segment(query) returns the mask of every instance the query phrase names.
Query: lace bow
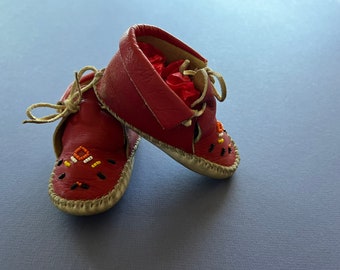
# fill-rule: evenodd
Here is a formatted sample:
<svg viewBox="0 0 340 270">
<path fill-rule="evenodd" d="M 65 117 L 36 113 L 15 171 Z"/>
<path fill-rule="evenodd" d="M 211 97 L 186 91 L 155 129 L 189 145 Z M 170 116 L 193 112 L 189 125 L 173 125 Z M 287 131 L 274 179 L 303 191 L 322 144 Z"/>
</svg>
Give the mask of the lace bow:
<svg viewBox="0 0 340 270">
<path fill-rule="evenodd" d="M 48 123 L 52 122 L 76 112 L 79 110 L 79 105 L 81 101 L 82 94 L 86 91 L 92 88 L 96 85 L 101 78 L 104 72 L 104 69 L 99 70 L 92 66 L 86 66 L 79 71 L 80 72 L 75 72 L 75 79 L 69 93 L 68 97 L 64 101 L 60 101 L 56 104 L 46 103 L 39 103 L 33 104 L 27 108 L 26 113 L 29 119 L 22 122 L 25 123 L 38 123 L 36 124 L 44 123 Z M 33 115 L 32 111 L 37 108 L 51 108 L 56 110 L 56 113 L 40 117 Z M 87 71 L 91 71 L 94 72 L 94 76 L 92 80 L 87 84 L 82 86 L 80 83 L 80 80 Z"/>
<path fill-rule="evenodd" d="M 221 102 L 225 100 L 227 96 L 227 87 L 225 82 L 221 74 L 212 70 L 208 67 L 196 70 L 186 70 L 190 63 L 190 60 L 186 59 L 180 67 L 180 72 L 184 75 L 191 76 L 195 76 L 197 72 L 202 72 L 203 77 L 204 81 L 204 86 L 200 97 L 192 103 L 190 107 L 192 108 L 193 114 L 192 118 L 201 116 L 204 112 L 206 108 L 206 103 L 203 104 L 201 109 L 197 110 L 193 108 L 204 100 L 208 89 L 209 83 L 209 79 L 213 83 L 215 83 L 215 79 L 216 77 L 220 85 L 220 94 L 212 84 L 213 93 L 217 100 Z M 188 119 L 181 123 L 185 126 L 190 126 L 192 123 L 192 119 Z"/>
</svg>

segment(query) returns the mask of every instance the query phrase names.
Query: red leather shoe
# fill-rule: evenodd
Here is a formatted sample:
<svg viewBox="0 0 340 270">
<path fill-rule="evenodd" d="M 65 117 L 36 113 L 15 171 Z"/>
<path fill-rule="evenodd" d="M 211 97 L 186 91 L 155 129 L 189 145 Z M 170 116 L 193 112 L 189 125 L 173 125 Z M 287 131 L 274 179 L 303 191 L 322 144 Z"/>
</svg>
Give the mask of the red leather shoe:
<svg viewBox="0 0 340 270">
<path fill-rule="evenodd" d="M 234 173 L 238 166 L 240 160 L 237 147 L 221 123 L 216 120 L 216 99 L 223 101 L 226 97 L 226 86 L 221 75 L 207 67 L 207 60 L 188 46 L 168 33 L 154 26 L 142 25 L 137 25 L 130 28 L 120 41 L 119 50 L 114 56 L 105 71 L 101 82 L 102 86 L 95 91 L 99 100 L 117 119 L 157 146 L 162 150 L 185 166 L 194 171 L 213 178 L 228 178 Z M 176 83 L 177 79 L 182 80 L 181 76 L 189 77 L 199 95 L 192 102 L 188 102 L 172 87 L 174 83 L 181 88 L 181 83 Z M 171 69 L 178 61 L 182 64 L 170 74 L 164 75 L 164 69 Z M 220 84 L 220 94 L 214 87 L 214 76 Z M 154 51 L 147 52 L 148 46 L 154 47 Z M 162 54 L 165 59 L 157 56 Z"/>
<path fill-rule="evenodd" d="M 92 67 L 84 67 L 76 76 L 75 82 L 67 89 L 60 102 L 56 105 L 43 103 L 30 106 L 27 110 L 27 114 L 30 119 L 23 122 L 38 123 L 44 123 L 62 119 L 54 134 L 54 147 L 57 158 L 49 182 L 49 195 L 55 206 L 61 210 L 74 215 L 91 215 L 105 211 L 113 206 L 123 195 L 129 182 L 134 160 L 134 154 L 139 141 L 139 136 L 125 127 L 100 106 L 93 89 L 99 86 L 99 82 L 104 70 L 99 71 Z M 36 107 L 48 107 L 56 109 L 58 113 L 41 118 L 36 117 L 30 112 Z M 94 71 L 90 74 L 82 76 L 88 70 Z"/>
</svg>

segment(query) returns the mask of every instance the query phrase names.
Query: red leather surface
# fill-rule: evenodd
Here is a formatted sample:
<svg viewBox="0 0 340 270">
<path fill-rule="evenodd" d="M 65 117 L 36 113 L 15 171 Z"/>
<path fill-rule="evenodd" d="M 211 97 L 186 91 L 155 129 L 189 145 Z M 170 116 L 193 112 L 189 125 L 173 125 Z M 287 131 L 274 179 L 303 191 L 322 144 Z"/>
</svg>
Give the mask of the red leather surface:
<svg viewBox="0 0 340 270">
<path fill-rule="evenodd" d="M 171 129 L 166 130 L 160 126 L 155 114 L 150 109 L 148 105 L 137 91 L 134 82 L 130 78 L 127 73 L 122 67 L 122 61 L 119 53 L 114 56 L 114 57 L 107 68 L 102 79 L 101 87 L 98 90 L 98 94 L 111 109 L 114 112 L 128 123 L 134 126 L 138 129 L 159 139 L 184 150 L 188 152 L 192 151 L 192 143 L 194 127 L 193 126 L 186 128 L 189 131 L 185 133 L 181 130 L 185 127 L 180 124 Z M 158 104 L 158 112 L 166 113 L 169 119 L 172 118 L 173 114 L 178 114 L 178 108 L 182 111 L 189 112 L 189 118 L 192 113 L 180 99 L 180 98 L 169 89 L 163 81 L 162 84 L 162 90 L 165 86 L 169 94 L 177 101 L 174 103 L 181 106 L 173 106 L 168 100 L 167 105 L 168 108 L 163 108 L 161 103 Z M 154 72 L 153 68 L 151 68 L 149 79 L 151 83 L 153 76 L 160 76 Z M 186 119 L 182 117 L 182 121 Z"/>
<path fill-rule="evenodd" d="M 123 167 L 127 160 L 126 147 L 124 135 L 124 129 L 120 123 L 105 111 L 101 109 L 94 92 L 91 88 L 83 94 L 80 108 L 78 112 L 69 116 L 62 124 L 63 133 L 61 138 L 63 147 L 54 171 L 53 185 L 55 193 L 61 197 L 70 200 L 82 200 L 95 199 L 103 196 L 113 189 L 117 182 L 121 174 Z M 81 146 L 88 150 L 93 159 L 85 164 L 81 159 L 74 163 L 71 157 L 75 156 L 74 152 L 80 156 L 84 154 L 84 150 L 75 151 Z M 138 136 L 129 130 L 129 146 L 134 145 Z M 86 185 L 80 186 L 73 186 L 78 182 Z M 62 98 L 67 97 L 68 89 Z M 69 167 L 65 165 L 65 162 L 71 164 Z M 96 166 L 92 165 L 99 162 L 100 164 Z"/>
<path fill-rule="evenodd" d="M 131 27 L 127 33 L 122 37 L 119 50 L 109 64 L 102 79 L 102 86 L 97 93 L 107 106 L 122 119 L 131 125 L 157 139 L 177 148 L 181 149 L 188 153 L 195 154 L 222 165 L 230 166 L 236 161 L 232 150 L 229 155 L 228 146 L 230 141 L 227 135 L 223 135 L 225 139 L 223 143 L 217 143 L 218 134 L 215 130 L 216 126 L 216 103 L 210 83 L 208 91 L 202 103 L 197 105 L 197 109 L 201 108 L 205 101 L 208 105 L 203 115 L 197 118 L 193 118 L 192 126 L 186 127 L 180 123 L 191 118 L 193 114 L 191 109 L 170 89 L 154 68 L 138 46 L 136 37 L 150 35 L 154 37 L 161 38 L 185 50 L 193 56 L 197 57 L 204 61 L 206 60 L 182 42 L 160 29 L 155 27 L 142 25 Z M 202 135 L 198 144 L 194 144 L 194 135 L 196 120 L 201 129 Z M 208 152 L 211 144 L 218 144 L 215 150 Z M 222 147 L 226 152 L 221 156 Z"/>
</svg>

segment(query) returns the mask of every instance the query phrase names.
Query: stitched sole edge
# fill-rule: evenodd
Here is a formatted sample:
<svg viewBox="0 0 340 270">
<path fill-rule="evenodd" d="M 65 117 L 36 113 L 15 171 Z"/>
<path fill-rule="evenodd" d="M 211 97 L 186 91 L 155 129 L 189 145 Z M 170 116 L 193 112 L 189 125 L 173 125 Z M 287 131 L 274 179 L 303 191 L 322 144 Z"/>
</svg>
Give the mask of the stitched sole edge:
<svg viewBox="0 0 340 270">
<path fill-rule="evenodd" d="M 51 175 L 49 180 L 48 191 L 50 198 L 53 204 L 60 210 L 69 214 L 81 216 L 88 215 L 93 215 L 101 213 L 111 208 L 118 202 L 125 192 L 130 181 L 130 179 L 134 162 L 135 153 L 138 147 L 139 142 L 141 138 L 138 138 L 128 159 L 124 166 L 120 177 L 115 187 L 107 194 L 97 199 L 91 200 L 68 200 L 59 196 L 54 192 L 52 180 L 54 176 L 54 169 Z"/>
<path fill-rule="evenodd" d="M 236 170 L 240 162 L 240 158 L 237 146 L 229 135 L 228 135 L 234 145 L 235 151 L 235 162 L 230 166 L 223 166 L 192 154 L 190 154 L 182 150 L 164 143 L 145 133 L 130 124 L 126 122 L 111 110 L 105 103 L 97 93 L 96 89 L 94 89 L 98 99 L 106 110 L 111 114 L 119 121 L 131 129 L 150 142 L 155 145 L 167 154 L 180 163 L 184 166 L 198 173 L 212 178 L 219 179 L 224 179 L 228 178 L 232 176 Z"/>
</svg>

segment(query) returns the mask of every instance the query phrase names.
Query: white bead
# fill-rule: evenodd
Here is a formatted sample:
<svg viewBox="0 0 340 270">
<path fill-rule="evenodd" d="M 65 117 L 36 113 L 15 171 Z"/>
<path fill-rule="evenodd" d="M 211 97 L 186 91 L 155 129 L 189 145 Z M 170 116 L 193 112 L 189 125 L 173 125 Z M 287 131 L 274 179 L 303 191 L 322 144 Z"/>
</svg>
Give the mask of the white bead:
<svg viewBox="0 0 340 270">
<path fill-rule="evenodd" d="M 93 159 L 93 158 L 94 157 L 91 156 L 87 157 L 84 161 L 83 159 L 83 163 L 87 163 Z"/>
<path fill-rule="evenodd" d="M 77 161 L 77 160 L 74 156 L 70 156 L 72 157 L 70 158 L 73 163 L 76 163 Z"/>
</svg>

